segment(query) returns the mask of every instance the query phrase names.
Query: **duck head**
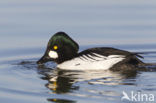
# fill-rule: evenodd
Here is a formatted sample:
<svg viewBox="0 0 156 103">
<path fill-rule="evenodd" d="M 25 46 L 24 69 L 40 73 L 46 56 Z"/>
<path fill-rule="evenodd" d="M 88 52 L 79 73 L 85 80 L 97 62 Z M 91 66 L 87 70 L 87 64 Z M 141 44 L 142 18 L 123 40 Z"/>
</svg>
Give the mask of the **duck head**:
<svg viewBox="0 0 156 103">
<path fill-rule="evenodd" d="M 55 34 L 51 37 L 51 38 L 48 43 L 47 48 L 45 52 L 45 53 L 41 59 L 36 62 L 39 64 L 41 64 L 45 63 L 49 61 L 53 61 L 59 64 L 60 63 L 65 62 L 63 61 L 69 60 L 76 56 L 78 54 L 79 46 L 78 44 L 65 33 L 63 32 L 59 32 Z"/>
</svg>

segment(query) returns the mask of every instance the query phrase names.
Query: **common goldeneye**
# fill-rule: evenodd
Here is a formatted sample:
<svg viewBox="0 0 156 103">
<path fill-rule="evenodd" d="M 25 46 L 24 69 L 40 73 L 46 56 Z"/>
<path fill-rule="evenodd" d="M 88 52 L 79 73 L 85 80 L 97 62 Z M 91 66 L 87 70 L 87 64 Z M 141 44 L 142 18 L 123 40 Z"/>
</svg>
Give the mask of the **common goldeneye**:
<svg viewBox="0 0 156 103">
<path fill-rule="evenodd" d="M 114 70 L 121 70 L 123 69 L 128 70 L 132 70 L 139 66 L 144 64 L 142 61 L 137 58 L 138 57 L 142 57 L 137 54 L 126 51 L 108 47 L 101 47 L 88 49 L 78 53 L 79 49 L 79 45 L 71 38 L 65 33 L 63 32 L 59 32 L 55 34 L 54 34 L 49 41 L 48 44 L 46 51 L 43 57 L 38 61 L 36 62 L 39 64 L 45 63 L 49 61 L 53 61 L 57 63 L 57 68 L 61 69 L 70 70 L 109 70 L 107 69 Z"/>
</svg>

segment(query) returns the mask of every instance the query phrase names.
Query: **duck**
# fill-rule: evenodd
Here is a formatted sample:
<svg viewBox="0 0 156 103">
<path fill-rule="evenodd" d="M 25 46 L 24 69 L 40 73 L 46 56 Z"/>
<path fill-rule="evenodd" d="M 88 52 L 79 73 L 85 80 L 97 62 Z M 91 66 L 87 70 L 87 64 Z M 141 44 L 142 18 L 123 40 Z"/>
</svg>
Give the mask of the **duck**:
<svg viewBox="0 0 156 103">
<path fill-rule="evenodd" d="M 144 58 L 137 53 L 134 53 L 127 51 L 114 48 L 110 47 L 96 47 L 87 49 L 83 51 L 79 52 L 79 46 L 77 42 L 72 39 L 69 35 L 64 32 L 57 32 L 51 37 L 48 43 L 47 48 L 44 54 L 37 62 L 37 64 L 44 64 L 44 63 L 52 61 L 56 63 L 58 65 L 56 66 L 58 69 L 67 70 L 110 70 L 114 71 L 127 70 L 134 70 L 140 66 L 143 66 L 145 63 L 140 60 L 140 58 Z"/>
</svg>

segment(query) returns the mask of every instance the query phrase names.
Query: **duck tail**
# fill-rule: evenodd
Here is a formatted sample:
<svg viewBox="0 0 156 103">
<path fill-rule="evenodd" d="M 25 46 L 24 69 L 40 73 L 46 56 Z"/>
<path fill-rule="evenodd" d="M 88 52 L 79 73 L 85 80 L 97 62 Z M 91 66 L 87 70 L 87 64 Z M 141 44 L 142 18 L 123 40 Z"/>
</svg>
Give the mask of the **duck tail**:
<svg viewBox="0 0 156 103">
<path fill-rule="evenodd" d="M 145 63 L 139 60 L 139 64 L 142 66 L 150 66 L 148 67 L 153 66 L 151 67 L 155 66 L 156 68 L 156 63 Z M 139 52 L 137 53 L 133 53 L 134 55 L 142 59 L 144 59 L 144 57 L 139 54 L 146 54 L 143 52 Z"/>
</svg>

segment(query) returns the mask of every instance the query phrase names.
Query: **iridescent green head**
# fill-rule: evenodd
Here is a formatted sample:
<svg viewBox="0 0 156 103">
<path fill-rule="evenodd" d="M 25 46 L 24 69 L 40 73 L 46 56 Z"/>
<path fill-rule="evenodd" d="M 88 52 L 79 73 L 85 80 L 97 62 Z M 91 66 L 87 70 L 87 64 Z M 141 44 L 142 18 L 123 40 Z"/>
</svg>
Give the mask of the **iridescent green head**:
<svg viewBox="0 0 156 103">
<path fill-rule="evenodd" d="M 58 63 L 61 63 L 67 60 L 71 59 L 77 55 L 79 49 L 79 45 L 71 38 L 65 33 L 63 32 L 59 32 L 55 34 L 54 34 L 49 41 L 48 44 L 46 51 L 44 55 L 37 63 L 44 63 L 50 61 L 54 61 Z"/>
</svg>

